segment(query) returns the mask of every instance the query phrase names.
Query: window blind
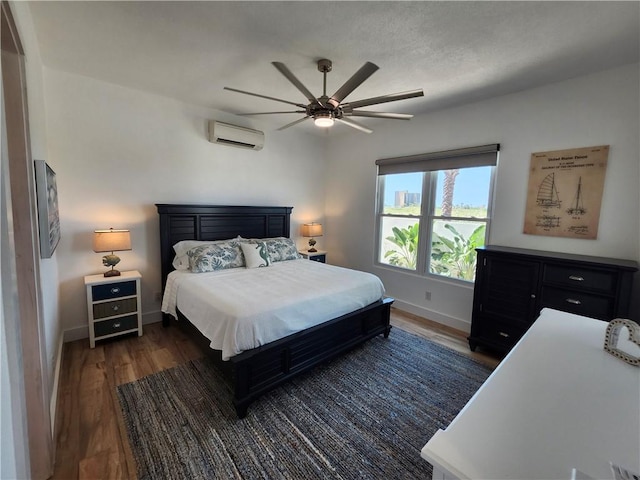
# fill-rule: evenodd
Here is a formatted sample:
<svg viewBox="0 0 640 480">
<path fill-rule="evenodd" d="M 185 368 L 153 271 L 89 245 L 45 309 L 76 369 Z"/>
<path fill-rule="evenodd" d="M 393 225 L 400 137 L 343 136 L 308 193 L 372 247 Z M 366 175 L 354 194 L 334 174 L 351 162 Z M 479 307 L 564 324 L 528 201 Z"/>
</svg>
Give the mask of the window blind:
<svg viewBox="0 0 640 480">
<path fill-rule="evenodd" d="M 378 167 L 378 175 L 443 170 L 481 166 L 493 166 L 497 165 L 497 153 L 500 147 L 499 143 L 488 145 L 421 154 L 399 157 L 379 159 L 375 162 Z"/>
</svg>

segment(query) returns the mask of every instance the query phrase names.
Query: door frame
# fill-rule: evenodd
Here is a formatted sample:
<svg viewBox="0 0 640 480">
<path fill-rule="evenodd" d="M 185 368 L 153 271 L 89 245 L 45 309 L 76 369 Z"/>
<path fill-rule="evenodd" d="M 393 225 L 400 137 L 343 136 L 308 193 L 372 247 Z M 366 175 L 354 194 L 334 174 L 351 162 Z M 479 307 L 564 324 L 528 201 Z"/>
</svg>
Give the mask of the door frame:
<svg viewBox="0 0 640 480">
<path fill-rule="evenodd" d="M 33 161 L 31 156 L 24 52 L 15 21 L 8 1 L 1 0 L 1 45 L 3 101 L 4 113 L 3 118 L 7 141 L 6 149 L 9 178 L 5 184 L 10 192 L 11 212 L 2 212 L 12 227 L 9 232 L 9 254 L 15 262 L 15 311 L 12 316 L 17 319 L 16 332 L 7 342 L 19 340 L 19 345 L 13 345 L 17 354 L 16 365 L 8 365 L 15 376 L 22 372 L 24 409 L 26 413 L 26 431 L 28 450 L 24 456 L 28 458 L 29 478 L 46 479 L 53 474 L 54 450 L 49 403 L 49 384 L 43 321 L 43 304 L 40 280 L 40 261 Z M 11 392 L 12 399 L 20 398 L 22 392 Z M 5 294 L 3 289 L 3 307 Z"/>
</svg>

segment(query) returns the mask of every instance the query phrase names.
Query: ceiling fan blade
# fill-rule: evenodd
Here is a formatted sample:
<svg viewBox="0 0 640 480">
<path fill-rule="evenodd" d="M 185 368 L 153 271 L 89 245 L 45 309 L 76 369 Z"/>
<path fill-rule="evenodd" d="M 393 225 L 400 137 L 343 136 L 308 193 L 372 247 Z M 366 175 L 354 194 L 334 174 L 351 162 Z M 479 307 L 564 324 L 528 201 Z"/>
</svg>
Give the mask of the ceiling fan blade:
<svg viewBox="0 0 640 480">
<path fill-rule="evenodd" d="M 336 121 L 343 123 L 351 127 L 361 131 L 365 133 L 371 133 L 374 131 L 361 124 L 349 119 L 341 118 L 335 118 Z"/>
<path fill-rule="evenodd" d="M 272 62 L 276 69 L 278 69 L 299 91 L 303 93 L 308 100 L 312 103 L 316 103 L 321 106 L 322 106 L 315 96 L 307 89 L 283 63 L 279 62 Z"/>
<path fill-rule="evenodd" d="M 299 114 L 301 113 L 306 114 L 306 110 L 300 110 L 296 111 L 288 111 L 268 112 L 264 112 L 246 113 L 238 114 L 236 115 L 243 116 L 259 115 L 278 114 L 286 114 L 295 113 Z"/>
<path fill-rule="evenodd" d="M 411 98 L 425 96 L 422 89 L 415 90 L 380 96 L 347 103 L 341 106 L 345 108 L 352 110 L 356 108 L 378 104 L 402 100 Z"/>
<path fill-rule="evenodd" d="M 327 103 L 329 103 L 336 107 L 354 90 L 380 68 L 371 62 L 366 62 L 364 66 L 359 69 L 350 79 L 331 96 Z"/>
<path fill-rule="evenodd" d="M 356 111 L 343 111 L 343 114 L 347 116 L 355 116 L 376 118 L 393 119 L 410 120 L 414 116 L 410 114 L 391 113 L 383 112 L 361 111 Z"/>
<path fill-rule="evenodd" d="M 302 118 L 277 129 L 278 131 L 283 130 L 290 127 L 302 122 L 303 121 L 311 117 L 307 116 L 306 116 Z"/>
<path fill-rule="evenodd" d="M 229 87 L 224 87 L 224 89 L 239 93 L 245 94 L 258 97 L 276 101 L 300 107 L 301 108 L 306 108 L 306 105 L 301 104 L 284 100 L 277 98 L 264 95 L 245 91 Z"/>
</svg>

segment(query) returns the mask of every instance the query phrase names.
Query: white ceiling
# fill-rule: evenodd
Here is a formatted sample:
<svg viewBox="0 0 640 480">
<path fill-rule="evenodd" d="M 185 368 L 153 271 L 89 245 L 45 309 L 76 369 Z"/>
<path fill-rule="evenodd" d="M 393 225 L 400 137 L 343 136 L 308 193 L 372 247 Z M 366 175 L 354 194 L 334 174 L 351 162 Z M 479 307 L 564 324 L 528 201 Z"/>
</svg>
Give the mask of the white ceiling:
<svg viewBox="0 0 640 480">
<path fill-rule="evenodd" d="M 423 98 L 404 100 L 365 109 L 416 114 L 484 99 L 639 61 L 640 39 L 640 2 L 546 2 L 401 2 L 391 1 L 361 2 L 179 1 L 99 2 L 87 1 L 65 2 L 30 2 L 43 62 L 50 67 L 232 113 L 291 110 L 286 104 L 223 90 L 227 86 L 306 104 L 305 98 L 270 62 L 282 61 L 307 88 L 319 96 L 322 92 L 322 76 L 315 64 L 320 57 L 333 60 L 333 70 L 328 76 L 327 94 L 331 95 L 368 60 L 381 68 L 346 99 L 355 100 L 420 88 L 426 93 Z M 261 125 L 273 129 L 297 119 L 299 114 L 261 116 Z M 375 130 L 387 123 L 401 120 L 358 119 Z M 313 130 L 311 123 L 290 128 Z"/>
</svg>

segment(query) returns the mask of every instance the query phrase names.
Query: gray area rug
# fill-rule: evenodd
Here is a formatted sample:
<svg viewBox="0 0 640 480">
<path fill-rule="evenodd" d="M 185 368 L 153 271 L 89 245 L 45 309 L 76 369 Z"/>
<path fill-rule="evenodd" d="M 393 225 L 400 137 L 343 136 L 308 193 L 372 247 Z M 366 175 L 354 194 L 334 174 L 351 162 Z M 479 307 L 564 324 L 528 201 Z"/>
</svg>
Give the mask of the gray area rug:
<svg viewBox="0 0 640 480">
<path fill-rule="evenodd" d="M 490 374 L 490 369 L 456 352 L 394 327 L 389 338 L 376 337 L 338 359 L 321 366 L 265 395 L 252 404 L 245 420 L 236 419 L 231 390 L 211 359 L 200 359 L 120 386 L 117 393 L 140 479 L 426 479 L 431 476 L 431 466 L 420 457 L 420 450 L 438 428 L 445 428 Z"/>
</svg>

